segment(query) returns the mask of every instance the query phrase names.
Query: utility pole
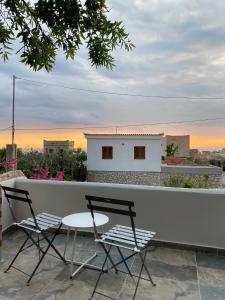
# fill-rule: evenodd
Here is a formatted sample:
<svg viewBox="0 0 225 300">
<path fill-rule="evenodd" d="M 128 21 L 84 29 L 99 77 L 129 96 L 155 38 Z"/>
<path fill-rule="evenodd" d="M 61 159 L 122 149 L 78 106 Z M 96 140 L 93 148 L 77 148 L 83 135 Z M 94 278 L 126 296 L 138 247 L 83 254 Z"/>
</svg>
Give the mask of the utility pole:
<svg viewBox="0 0 225 300">
<path fill-rule="evenodd" d="M 13 94 L 12 111 L 12 159 L 15 160 L 17 155 L 16 155 L 15 138 L 15 100 L 16 84 L 16 80 L 17 78 L 14 74 L 13 77 Z M 12 168 L 14 176 L 15 176 L 15 172 L 16 166 L 14 163 Z"/>
<path fill-rule="evenodd" d="M 15 130 L 15 89 L 16 77 L 17 76 L 13 75 L 13 96 L 12 111 L 12 139 L 13 155 L 13 159 L 15 159 L 15 152 L 14 148 L 15 140 L 14 142 Z"/>
</svg>

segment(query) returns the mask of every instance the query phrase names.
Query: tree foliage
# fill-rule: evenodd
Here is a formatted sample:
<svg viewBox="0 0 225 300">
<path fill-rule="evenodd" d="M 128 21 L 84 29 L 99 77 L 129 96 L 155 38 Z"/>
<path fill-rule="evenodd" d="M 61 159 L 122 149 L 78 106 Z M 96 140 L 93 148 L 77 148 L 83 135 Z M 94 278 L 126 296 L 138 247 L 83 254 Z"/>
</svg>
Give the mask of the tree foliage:
<svg viewBox="0 0 225 300">
<path fill-rule="evenodd" d="M 21 44 L 17 52 L 20 56 L 22 62 L 34 69 L 36 71 L 45 68 L 48 72 L 52 69 L 58 52 L 62 50 L 67 58 L 74 59 L 75 56 L 81 45 L 85 44 L 89 53 L 89 58 L 92 64 L 97 67 L 103 66 L 111 70 L 114 65 L 114 59 L 111 52 L 119 47 L 123 48 L 128 51 L 134 47 L 129 38 L 129 36 L 126 32 L 121 21 L 111 21 L 108 16 L 109 10 L 106 4 L 106 0 L 86 0 L 83 4 L 82 0 L 36 0 L 34 3 L 26 0 L 0 0 L 0 54 L 3 60 L 7 60 L 8 56 L 12 49 L 12 44 L 17 38 Z"/>
<path fill-rule="evenodd" d="M 64 170 L 65 174 L 66 181 L 67 179 L 74 180 L 79 180 L 81 176 L 80 175 L 81 170 L 85 169 L 84 164 L 87 159 L 87 153 L 79 148 L 72 151 L 60 153 L 51 153 L 53 154 L 43 153 L 38 151 L 32 150 L 26 153 L 19 150 L 17 152 L 17 158 L 18 160 L 17 169 L 22 171 L 29 178 L 33 173 L 33 168 L 38 166 L 45 167 L 49 168 L 49 176 L 54 178 L 58 171 Z"/>
</svg>

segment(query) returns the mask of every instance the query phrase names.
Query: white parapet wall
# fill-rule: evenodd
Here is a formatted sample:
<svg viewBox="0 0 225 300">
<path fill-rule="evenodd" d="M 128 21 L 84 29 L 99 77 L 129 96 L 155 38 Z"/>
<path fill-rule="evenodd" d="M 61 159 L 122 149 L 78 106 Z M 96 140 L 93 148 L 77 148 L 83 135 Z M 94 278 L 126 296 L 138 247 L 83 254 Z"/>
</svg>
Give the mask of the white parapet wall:
<svg viewBox="0 0 225 300">
<path fill-rule="evenodd" d="M 16 179 L 16 187 L 29 190 L 35 211 L 40 212 L 44 211 L 62 216 L 78 212 L 87 211 L 87 204 L 85 200 L 85 195 L 94 195 L 134 201 L 137 213 L 136 226 L 144 229 L 148 229 L 157 232 L 156 238 L 162 241 L 225 249 L 225 236 L 224 232 L 225 224 L 225 189 L 192 189 L 157 187 L 122 184 L 112 184 L 81 182 L 64 182 L 42 181 L 23 179 Z M 129 224 L 126 217 L 119 218 L 115 215 L 109 215 L 111 221 L 109 226 L 116 223 L 125 224 Z M 22 206 L 16 205 L 16 213 L 19 218 L 23 218 L 27 217 L 27 212 Z"/>
<path fill-rule="evenodd" d="M 0 197 L 2 197 L 2 206 L 0 210 L 1 212 L 2 218 L 1 223 L 3 232 L 4 231 L 9 228 L 12 224 L 13 220 L 12 221 L 12 216 L 10 212 L 8 203 L 3 194 L 2 195 L 1 187 L 0 189 Z M 15 170 L 17 171 L 11 171 L 4 173 L 0 175 L 0 186 L 3 185 L 11 187 L 15 187 L 15 182 L 16 178 L 25 178 L 24 174 L 19 170 Z"/>
<path fill-rule="evenodd" d="M 1 194 L 1 186 L 0 188 L 0 262 L 2 262 L 2 232 L 8 229 L 12 225 L 13 221 L 13 220 L 9 207 L 8 203 L 3 194 L 2 192 Z M 9 172 L 0 176 L 0 186 L 3 185 L 11 187 L 15 187 L 15 178 L 9 178 L 14 176 L 14 173 L 12 176 L 12 172 Z"/>
</svg>

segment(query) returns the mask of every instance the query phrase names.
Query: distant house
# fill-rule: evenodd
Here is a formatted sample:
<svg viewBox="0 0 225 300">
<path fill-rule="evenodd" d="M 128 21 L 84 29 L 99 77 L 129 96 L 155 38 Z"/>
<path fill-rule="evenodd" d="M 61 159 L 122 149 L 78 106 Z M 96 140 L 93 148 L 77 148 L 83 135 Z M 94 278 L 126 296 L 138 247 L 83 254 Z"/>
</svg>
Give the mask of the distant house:
<svg viewBox="0 0 225 300">
<path fill-rule="evenodd" d="M 43 141 L 44 153 L 51 153 L 51 154 L 67 152 L 74 149 L 74 141 L 65 140 L 63 141 L 49 141 L 45 140 Z"/>
<path fill-rule="evenodd" d="M 195 155 L 196 157 L 199 153 L 199 150 L 197 149 L 190 149 L 190 157 L 195 158 Z"/>
<path fill-rule="evenodd" d="M 190 157 L 190 135 L 172 136 L 174 135 L 165 135 L 167 136 L 163 137 L 162 144 L 163 151 L 163 155 L 166 156 L 166 149 L 167 145 L 175 144 L 173 145 L 178 148 L 175 154 L 175 157 Z"/>
<path fill-rule="evenodd" d="M 139 183 L 136 181 L 143 181 L 143 172 L 148 182 L 153 181 L 147 179 L 149 177 L 155 176 L 156 174 L 160 174 L 161 168 L 161 141 L 163 134 L 90 134 L 86 133 L 85 136 L 87 140 L 87 162 L 88 180 L 92 181 L 105 182 L 132 183 Z M 157 179 L 158 184 L 158 176 Z"/>
</svg>

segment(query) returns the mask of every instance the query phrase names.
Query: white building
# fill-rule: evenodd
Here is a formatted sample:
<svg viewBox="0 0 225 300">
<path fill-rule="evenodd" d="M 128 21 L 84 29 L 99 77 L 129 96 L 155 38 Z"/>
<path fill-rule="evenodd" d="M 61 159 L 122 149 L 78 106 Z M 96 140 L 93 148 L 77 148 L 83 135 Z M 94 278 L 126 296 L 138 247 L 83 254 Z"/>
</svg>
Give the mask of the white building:
<svg viewBox="0 0 225 300">
<path fill-rule="evenodd" d="M 163 134 L 90 134 L 86 133 L 85 136 L 87 139 L 87 171 L 109 171 L 118 172 L 122 171 L 143 172 L 161 172 L 161 141 Z"/>
</svg>

